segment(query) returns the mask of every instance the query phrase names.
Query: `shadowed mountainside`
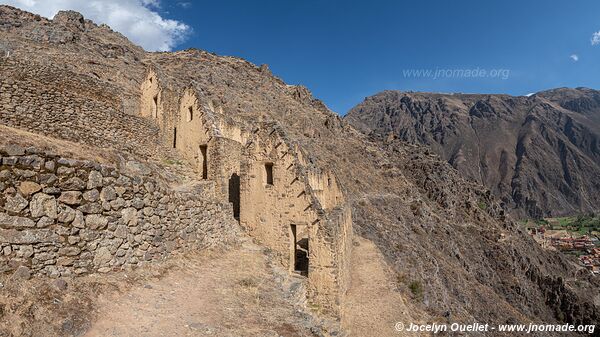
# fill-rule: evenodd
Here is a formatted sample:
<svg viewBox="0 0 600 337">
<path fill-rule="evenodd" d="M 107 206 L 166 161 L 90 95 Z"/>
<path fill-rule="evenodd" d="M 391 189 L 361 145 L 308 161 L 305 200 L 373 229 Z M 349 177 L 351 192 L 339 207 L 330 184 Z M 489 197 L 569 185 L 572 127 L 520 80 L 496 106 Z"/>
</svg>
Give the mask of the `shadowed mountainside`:
<svg viewBox="0 0 600 337">
<path fill-rule="evenodd" d="M 400 139 L 411 143 L 427 145 L 466 177 L 484 185 L 510 209 L 514 215 L 535 217 L 556 216 L 598 210 L 600 203 L 600 150 L 600 92 L 584 88 L 571 89 L 561 88 L 538 93 L 529 97 L 501 95 L 408 93 L 393 91 L 385 91 L 368 98 L 348 112 L 345 120 L 362 131 L 385 141 Z"/>
</svg>

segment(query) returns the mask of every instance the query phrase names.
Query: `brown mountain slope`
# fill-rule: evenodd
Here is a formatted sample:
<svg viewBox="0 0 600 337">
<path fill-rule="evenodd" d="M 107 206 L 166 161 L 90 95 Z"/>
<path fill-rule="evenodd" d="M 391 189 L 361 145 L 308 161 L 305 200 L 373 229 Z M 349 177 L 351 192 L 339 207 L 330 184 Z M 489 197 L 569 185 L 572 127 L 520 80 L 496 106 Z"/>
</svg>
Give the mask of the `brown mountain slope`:
<svg viewBox="0 0 600 337">
<path fill-rule="evenodd" d="M 582 274 L 574 262 L 554 253 L 542 250 L 508 218 L 483 186 L 463 179 L 452 167 L 425 148 L 394 140 L 384 144 L 361 133 L 329 110 L 303 87 L 288 85 L 271 74 L 266 67 L 259 67 L 239 58 L 219 56 L 199 50 L 189 50 L 172 53 L 144 53 L 128 42 L 114 43 L 117 50 L 136 50 L 133 55 L 104 56 L 100 47 L 89 48 L 86 41 L 113 41 L 112 32 L 106 28 L 87 28 L 76 32 L 71 24 L 67 29 L 80 37 L 64 42 L 41 42 L 30 36 L 30 30 L 37 31 L 40 25 L 50 32 L 64 30 L 62 23 L 40 20 L 20 11 L 0 6 L 0 18 L 13 17 L 13 21 L 0 24 L 0 37 L 9 43 L 13 55 L 21 62 L 30 62 L 30 70 L 67 68 L 72 82 L 79 83 L 92 79 L 93 84 L 102 83 L 95 95 L 105 94 L 108 98 L 106 104 L 116 110 L 121 102 L 122 113 L 133 113 L 145 67 L 152 67 L 175 87 L 183 88 L 192 85 L 202 93 L 206 101 L 221 108 L 223 118 L 250 129 L 255 128 L 259 121 L 277 123 L 291 141 L 299 145 L 307 160 L 335 171 L 352 206 L 355 232 L 375 243 L 396 275 L 394 284 L 388 285 L 408 300 L 407 306 L 416 312 L 427 311 L 425 320 L 447 321 L 520 322 L 538 321 L 587 323 L 599 321 L 598 280 Z M 70 90 L 85 96 L 84 86 L 74 86 Z M 70 118 L 69 113 L 58 111 L 55 118 Z M 94 76 L 95 69 L 104 71 Z M 62 51 L 68 56 L 58 58 Z"/>
<path fill-rule="evenodd" d="M 600 92 L 586 88 L 569 89 L 565 88 L 542 92 L 528 97 L 521 96 L 411 93 L 386 91 L 367 98 L 347 114 L 345 120 L 361 130 L 386 140 L 395 138 L 417 144 L 426 144 L 466 177 L 485 185 L 518 216 L 543 217 L 598 210 L 600 206 L 600 121 Z"/>
</svg>

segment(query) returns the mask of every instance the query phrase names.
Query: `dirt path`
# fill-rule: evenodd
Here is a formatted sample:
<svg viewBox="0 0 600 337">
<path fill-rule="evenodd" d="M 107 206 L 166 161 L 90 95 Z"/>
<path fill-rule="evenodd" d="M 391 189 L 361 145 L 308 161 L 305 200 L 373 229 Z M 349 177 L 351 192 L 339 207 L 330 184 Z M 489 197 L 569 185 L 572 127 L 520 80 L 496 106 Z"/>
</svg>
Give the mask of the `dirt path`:
<svg viewBox="0 0 600 337">
<path fill-rule="evenodd" d="M 419 334 L 412 333 L 408 334 L 396 331 L 394 327 L 397 322 L 407 323 L 412 322 L 419 323 L 411 317 L 418 317 L 422 319 L 424 315 L 409 307 L 406 301 L 400 293 L 394 290 L 394 281 L 381 253 L 371 241 L 357 236 L 358 245 L 353 246 L 351 278 L 351 287 L 348 291 L 343 311 L 342 327 L 353 337 L 387 337 L 410 336 L 415 337 Z"/>
<path fill-rule="evenodd" d="M 270 266 L 260 248 L 251 244 L 244 244 L 243 248 L 220 253 L 214 252 L 183 259 L 181 264 L 162 278 L 151 280 L 144 286 L 135 288 L 126 293 L 100 298 L 97 319 L 85 336 L 94 337 L 123 336 L 262 336 L 266 337 L 271 336 L 314 336 L 310 332 L 311 320 L 296 310 L 294 304 L 296 296 L 294 289 L 302 289 L 300 282 L 273 271 L 276 267 Z"/>
</svg>

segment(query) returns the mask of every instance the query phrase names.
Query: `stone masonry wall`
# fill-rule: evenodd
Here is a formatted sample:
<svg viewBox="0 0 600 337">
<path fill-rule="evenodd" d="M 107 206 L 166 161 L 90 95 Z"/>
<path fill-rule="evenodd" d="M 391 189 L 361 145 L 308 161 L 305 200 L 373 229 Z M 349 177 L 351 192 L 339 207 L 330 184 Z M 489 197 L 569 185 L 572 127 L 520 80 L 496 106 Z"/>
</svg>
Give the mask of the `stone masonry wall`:
<svg viewBox="0 0 600 337">
<path fill-rule="evenodd" d="M 203 248 L 235 240 L 238 228 L 229 204 L 216 201 L 213 182 L 203 182 L 189 188 L 173 190 L 151 175 L 125 174 L 117 168 L 86 161 L 69 159 L 30 148 L 26 149 L 14 146 L 4 146 L 0 152 L 0 272 L 11 272 L 18 268 L 29 268 L 30 272 L 54 277 L 107 271 L 140 265 L 148 261 L 163 258 L 172 251 L 188 247 Z"/>
<path fill-rule="evenodd" d="M 150 121 L 144 118 L 124 113 L 120 102 L 110 97 L 117 97 L 106 83 L 76 74 L 49 64 L 34 64 L 24 60 L 0 58 L 0 123 L 9 126 L 53 137 L 87 144 L 103 148 L 109 147 L 148 157 L 161 150 L 158 128 Z"/>
</svg>

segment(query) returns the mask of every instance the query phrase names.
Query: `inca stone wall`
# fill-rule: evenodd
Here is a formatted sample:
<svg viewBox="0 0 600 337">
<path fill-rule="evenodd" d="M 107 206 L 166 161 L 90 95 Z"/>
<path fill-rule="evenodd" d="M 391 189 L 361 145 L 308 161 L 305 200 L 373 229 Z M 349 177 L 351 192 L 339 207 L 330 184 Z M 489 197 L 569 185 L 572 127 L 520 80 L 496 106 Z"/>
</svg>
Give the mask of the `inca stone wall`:
<svg viewBox="0 0 600 337">
<path fill-rule="evenodd" d="M 144 118 L 124 113 L 122 105 L 126 103 L 118 100 L 116 90 L 106 83 L 87 77 L 72 74 L 68 71 L 49 64 L 35 64 L 15 58 L 0 58 L 0 123 L 9 126 L 57 138 L 84 143 L 103 148 L 110 147 L 145 157 L 149 157 L 162 149 L 159 140 L 159 129 L 151 122 Z"/>
<path fill-rule="evenodd" d="M 132 267 L 167 256 L 170 252 L 188 247 L 201 248 L 220 244 L 235 239 L 237 225 L 232 216 L 231 205 L 216 201 L 213 182 L 202 182 L 183 190 L 173 190 L 151 175 L 139 175 L 125 174 L 117 168 L 91 162 L 64 158 L 30 148 L 26 149 L 14 146 L 0 147 L 0 272 L 10 272 L 18 268 L 28 268 L 31 272 L 55 277 L 107 271 L 128 267 Z"/>
</svg>

